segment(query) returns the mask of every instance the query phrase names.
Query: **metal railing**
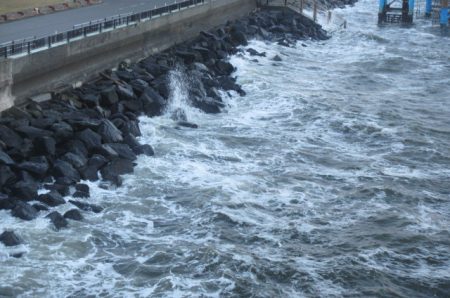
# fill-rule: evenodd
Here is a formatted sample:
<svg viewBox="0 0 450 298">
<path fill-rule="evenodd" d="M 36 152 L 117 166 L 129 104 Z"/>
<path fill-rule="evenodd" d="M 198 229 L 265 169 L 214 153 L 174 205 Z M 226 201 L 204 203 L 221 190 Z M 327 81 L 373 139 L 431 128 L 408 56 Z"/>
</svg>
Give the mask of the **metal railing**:
<svg viewBox="0 0 450 298">
<path fill-rule="evenodd" d="M 155 18 L 191 7 L 205 4 L 206 0 L 186 0 L 181 2 L 136 13 L 131 13 L 119 15 L 99 20 L 89 22 L 73 26 L 73 29 L 63 32 L 39 38 L 34 37 L 22 39 L 0 44 L 0 59 L 23 55 L 27 55 L 40 50 L 46 49 L 86 37 L 92 35 L 108 31 L 127 26 L 134 25 L 140 22 L 148 21 Z"/>
<path fill-rule="evenodd" d="M 347 24 L 347 21 L 339 15 L 333 14 L 332 8 L 320 2 L 324 2 L 325 1 L 315 0 L 258 0 L 259 5 L 264 6 L 284 6 L 289 7 L 292 9 L 316 22 L 320 23 L 322 25 L 329 25 L 332 23 L 337 27 L 342 28 L 346 28 Z M 319 19 L 319 15 L 324 16 Z"/>
</svg>

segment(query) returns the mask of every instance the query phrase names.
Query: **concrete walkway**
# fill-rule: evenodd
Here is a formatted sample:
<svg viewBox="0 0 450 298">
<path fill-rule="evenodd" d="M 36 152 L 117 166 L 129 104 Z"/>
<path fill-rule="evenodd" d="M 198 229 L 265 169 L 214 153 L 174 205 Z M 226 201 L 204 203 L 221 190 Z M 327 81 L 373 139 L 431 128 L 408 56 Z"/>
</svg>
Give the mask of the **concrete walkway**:
<svg viewBox="0 0 450 298">
<path fill-rule="evenodd" d="M 69 30 L 75 25 L 94 20 L 101 19 L 116 15 L 147 10 L 167 4 L 173 4 L 176 0 L 105 0 L 102 4 L 59 12 L 47 15 L 39 16 L 3 24 L 0 25 L 0 44 L 14 40 L 18 40 L 34 36 L 39 37 Z"/>
</svg>

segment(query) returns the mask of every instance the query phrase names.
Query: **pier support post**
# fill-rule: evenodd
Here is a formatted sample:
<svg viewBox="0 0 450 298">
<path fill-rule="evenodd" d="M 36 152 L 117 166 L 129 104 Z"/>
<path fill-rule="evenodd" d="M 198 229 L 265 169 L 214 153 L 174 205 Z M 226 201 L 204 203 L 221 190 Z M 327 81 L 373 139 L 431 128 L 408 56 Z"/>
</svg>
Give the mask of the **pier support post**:
<svg viewBox="0 0 450 298">
<path fill-rule="evenodd" d="M 378 24 L 382 24 L 385 19 L 386 9 L 387 0 L 379 0 L 379 7 L 378 20 Z"/>
<path fill-rule="evenodd" d="M 432 16 L 431 15 L 432 9 L 432 0 L 426 0 L 425 12 L 425 16 L 428 17 Z"/>
<path fill-rule="evenodd" d="M 441 0 L 440 19 L 440 26 L 446 31 L 447 31 L 448 25 L 449 16 L 448 13 L 448 0 Z"/>
<path fill-rule="evenodd" d="M 409 0 L 408 5 L 408 23 L 413 23 L 414 12 L 415 4 L 415 0 Z"/>
</svg>

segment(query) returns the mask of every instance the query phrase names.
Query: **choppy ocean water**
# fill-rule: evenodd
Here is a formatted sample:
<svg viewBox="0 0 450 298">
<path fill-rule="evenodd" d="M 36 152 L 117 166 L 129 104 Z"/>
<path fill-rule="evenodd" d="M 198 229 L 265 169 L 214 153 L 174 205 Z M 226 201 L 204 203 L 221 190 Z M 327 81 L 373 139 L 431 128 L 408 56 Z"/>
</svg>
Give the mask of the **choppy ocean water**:
<svg viewBox="0 0 450 298">
<path fill-rule="evenodd" d="M 228 107 L 221 115 L 206 115 L 184 104 L 188 82 L 181 71 L 172 75 L 172 108 L 180 107 L 186 110 L 189 120 L 198 124 L 200 129 L 177 129 L 169 116 L 141 119 L 142 141 L 155 146 L 156 157 L 140 157 L 134 174 L 125 177 L 124 186 L 108 190 L 97 183 L 91 183 L 91 201 L 106 207 L 102 214 L 85 214 L 85 222 L 71 222 L 70 228 L 55 232 L 45 217 L 29 223 L 17 220 L 0 211 L 1 226 L 13 228 L 27 243 L 14 250 L 27 252 L 21 259 L 6 257 L 11 250 L 0 248 L 0 296 L 45 297 L 333 297 L 448 297 L 450 290 L 450 70 L 449 39 L 440 37 L 425 21 L 418 20 L 413 28 L 377 28 L 376 23 L 376 2 L 363 0 L 353 7 L 334 12 L 348 19 L 348 30 L 335 31 L 332 39 L 322 42 L 302 41 L 293 49 L 253 40 L 248 46 L 267 54 L 267 58 L 239 54 L 231 58 L 239 82 L 248 95 L 242 98 L 235 94 L 224 97 Z M 277 54 L 284 60 L 276 63 L 270 59 Z M 59 207 L 61 212 L 72 207 L 68 205 Z"/>
</svg>

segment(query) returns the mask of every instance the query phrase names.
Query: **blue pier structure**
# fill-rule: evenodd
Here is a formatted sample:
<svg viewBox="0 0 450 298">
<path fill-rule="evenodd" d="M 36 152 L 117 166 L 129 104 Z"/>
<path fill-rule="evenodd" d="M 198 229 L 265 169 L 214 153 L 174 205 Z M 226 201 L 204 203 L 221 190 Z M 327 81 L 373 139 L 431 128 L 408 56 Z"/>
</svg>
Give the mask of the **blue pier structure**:
<svg viewBox="0 0 450 298">
<path fill-rule="evenodd" d="M 443 31 L 448 33 L 450 12 L 449 0 L 379 0 L 378 24 L 397 23 L 405 25 L 412 24 L 413 22 L 414 16 L 418 16 L 423 15 L 424 12 L 425 17 L 431 18 L 433 24 L 439 24 Z"/>
<path fill-rule="evenodd" d="M 387 2 L 390 0 L 379 0 L 378 24 L 393 23 L 408 24 L 412 24 L 414 15 L 415 0 L 392 0 L 391 2 Z"/>
<path fill-rule="evenodd" d="M 446 32 L 447 32 L 449 24 L 449 5 L 448 0 L 441 0 L 440 15 L 439 22 L 442 29 Z"/>
</svg>

